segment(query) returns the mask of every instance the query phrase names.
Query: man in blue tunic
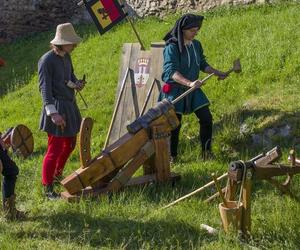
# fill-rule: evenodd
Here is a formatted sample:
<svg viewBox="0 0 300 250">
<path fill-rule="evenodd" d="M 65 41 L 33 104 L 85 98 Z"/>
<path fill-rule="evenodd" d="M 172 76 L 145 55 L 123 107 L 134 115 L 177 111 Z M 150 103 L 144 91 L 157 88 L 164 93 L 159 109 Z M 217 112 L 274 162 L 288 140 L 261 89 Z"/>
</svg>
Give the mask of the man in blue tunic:
<svg viewBox="0 0 300 250">
<path fill-rule="evenodd" d="M 163 53 L 164 60 L 162 78 L 165 83 L 160 94 L 159 100 L 166 98 L 171 101 L 185 92 L 189 88 L 196 86 L 200 87 L 202 84 L 199 78 L 199 72 L 202 71 L 209 74 L 214 73 L 221 80 L 226 78 L 228 74 L 214 68 L 208 64 L 205 58 L 200 41 L 194 39 L 201 27 L 204 17 L 199 15 L 187 14 L 177 20 L 171 31 L 167 33 L 164 39 L 167 43 Z M 199 135 L 202 148 L 202 156 L 205 158 L 211 156 L 212 122 L 212 116 L 209 107 L 209 101 L 201 88 L 198 88 L 174 105 L 178 119 L 181 121 L 183 114 L 188 114 L 194 112 L 199 120 L 200 127 L 200 131 Z M 179 139 L 180 126 L 171 132 L 170 149 L 171 157 L 171 161 L 175 160 L 177 156 L 177 151 Z"/>
</svg>

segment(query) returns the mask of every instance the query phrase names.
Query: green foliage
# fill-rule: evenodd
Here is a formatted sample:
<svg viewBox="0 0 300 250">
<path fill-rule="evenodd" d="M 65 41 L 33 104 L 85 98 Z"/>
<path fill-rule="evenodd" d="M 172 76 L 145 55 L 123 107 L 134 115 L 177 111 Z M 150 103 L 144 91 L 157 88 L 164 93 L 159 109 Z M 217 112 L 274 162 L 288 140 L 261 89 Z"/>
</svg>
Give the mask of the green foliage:
<svg viewBox="0 0 300 250">
<path fill-rule="evenodd" d="M 25 124 L 32 129 L 35 141 L 35 154 L 26 161 L 15 158 L 21 170 L 17 185 L 18 205 L 29 212 L 29 220 L 19 223 L 0 223 L 0 245 L 2 249 L 100 249 L 248 249 L 248 246 L 241 242 L 233 235 L 225 235 L 222 231 L 214 236 L 209 235 L 200 228 L 201 222 L 220 229 L 220 221 L 216 201 L 209 205 L 202 202 L 215 188 L 195 196 L 167 210 L 157 210 L 162 206 L 210 181 L 210 173 L 215 172 L 222 173 L 226 171 L 230 160 L 248 159 L 265 149 L 264 145 L 252 146 L 251 141 L 251 134 L 263 132 L 267 128 L 287 123 L 292 126 L 292 135 L 287 138 L 274 138 L 274 146 L 279 142 L 282 147 L 285 159 L 293 138 L 299 136 L 299 112 L 300 102 L 298 93 L 300 74 L 300 21 L 299 17 L 300 7 L 297 1 L 280 1 L 280 3 L 256 6 L 222 8 L 204 13 L 206 19 L 198 37 L 202 42 L 208 61 L 217 68 L 225 70 L 231 67 L 231 62 L 239 56 L 243 69 L 242 74 L 232 75 L 224 81 L 209 80 L 203 88 L 211 101 L 211 108 L 214 118 L 214 142 L 213 147 L 217 157 L 216 161 L 202 162 L 198 142 L 198 123 L 193 115 L 184 117 L 181 135 L 179 162 L 172 169 L 182 175 L 182 180 L 173 188 L 169 185 L 157 186 L 153 185 L 143 188 L 131 188 L 113 196 L 111 202 L 105 197 L 94 200 L 88 200 L 75 204 L 68 204 L 63 201 L 51 202 L 44 200 L 40 182 L 42 158 L 46 147 L 46 135 L 38 130 L 38 122 L 42 103 L 38 89 L 37 64 L 39 58 L 47 49 L 55 31 L 41 33 L 0 47 L 0 55 L 7 60 L 7 66 L 0 70 L 0 132 L 21 123 Z M 90 108 L 81 112 L 84 117 L 90 116 L 96 120 L 92 135 L 92 155 L 98 154 L 103 145 L 111 117 L 115 100 L 122 47 L 124 43 L 136 41 L 132 31 L 127 23 L 122 23 L 104 36 L 99 36 L 94 25 L 83 25 L 75 27 L 84 40 L 73 53 L 73 62 L 78 78 L 86 74 L 88 83 L 82 93 L 89 104 Z M 300 223 L 297 219 L 300 207 L 296 201 L 281 196 L 278 191 L 266 183 L 259 182 L 254 185 L 252 200 L 252 226 L 253 238 L 248 244 L 263 249 L 299 249 L 299 244 Z M 136 26 L 147 48 L 154 41 L 160 41 L 179 15 L 174 15 L 161 20 L 153 18 L 136 21 Z M 65 169 L 65 175 L 69 174 L 79 167 L 79 153 L 75 150 Z M 296 176 L 292 186 L 297 194 L 300 179 Z M 78 97 L 79 107 L 84 108 L 83 104 Z M 241 131 L 242 124 L 246 124 L 246 130 Z"/>
</svg>

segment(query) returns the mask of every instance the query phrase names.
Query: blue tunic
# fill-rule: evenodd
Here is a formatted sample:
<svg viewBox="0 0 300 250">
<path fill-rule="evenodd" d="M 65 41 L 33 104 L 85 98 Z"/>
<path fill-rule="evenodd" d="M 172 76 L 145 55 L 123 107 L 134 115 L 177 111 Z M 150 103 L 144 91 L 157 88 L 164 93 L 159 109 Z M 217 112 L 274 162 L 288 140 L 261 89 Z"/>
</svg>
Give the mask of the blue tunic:
<svg viewBox="0 0 300 250">
<path fill-rule="evenodd" d="M 167 83 L 171 85 L 171 90 L 169 93 L 165 93 L 161 92 L 159 97 L 159 101 L 165 98 L 171 101 L 185 92 L 189 88 L 187 87 L 175 82 L 172 78 L 173 74 L 177 71 L 184 77 L 191 81 L 199 80 L 199 74 L 200 70 L 204 71 L 204 70 L 208 65 L 205 58 L 201 44 L 198 40 L 193 40 L 191 44 L 186 46 L 181 55 L 176 44 L 172 43 L 168 44 L 165 48 L 163 54 L 164 60 L 162 78 L 163 82 Z M 193 112 L 202 107 L 209 105 L 209 100 L 200 88 L 195 90 L 177 103 L 176 102 L 175 107 L 176 113 L 183 114 L 187 114 Z"/>
</svg>

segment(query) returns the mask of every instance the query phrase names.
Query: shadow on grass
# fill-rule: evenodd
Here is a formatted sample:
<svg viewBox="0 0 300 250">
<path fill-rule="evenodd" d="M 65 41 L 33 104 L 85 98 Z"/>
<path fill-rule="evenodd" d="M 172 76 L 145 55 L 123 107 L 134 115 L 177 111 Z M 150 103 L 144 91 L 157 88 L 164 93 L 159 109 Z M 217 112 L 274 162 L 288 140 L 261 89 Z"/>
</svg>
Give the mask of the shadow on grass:
<svg viewBox="0 0 300 250">
<path fill-rule="evenodd" d="M 187 249 L 194 245 L 198 245 L 203 239 L 207 242 L 214 239 L 214 237 L 208 238 L 205 232 L 199 232 L 191 226 L 176 219 L 172 220 L 155 220 L 147 222 L 143 222 L 130 219 L 102 216 L 101 217 L 88 215 L 86 214 L 73 212 L 71 213 L 60 213 L 44 217 L 36 217 L 34 221 L 39 221 L 42 225 L 38 228 L 29 232 L 24 235 L 22 232 L 17 233 L 16 238 L 30 238 L 34 239 L 39 238 L 55 240 L 60 240 L 64 242 L 71 242 L 80 245 L 89 245 L 93 247 L 110 247 L 114 249 L 124 247 L 131 249 L 139 249 L 145 246 L 145 242 L 151 248 L 170 247 L 177 246 L 183 249 Z"/>
</svg>

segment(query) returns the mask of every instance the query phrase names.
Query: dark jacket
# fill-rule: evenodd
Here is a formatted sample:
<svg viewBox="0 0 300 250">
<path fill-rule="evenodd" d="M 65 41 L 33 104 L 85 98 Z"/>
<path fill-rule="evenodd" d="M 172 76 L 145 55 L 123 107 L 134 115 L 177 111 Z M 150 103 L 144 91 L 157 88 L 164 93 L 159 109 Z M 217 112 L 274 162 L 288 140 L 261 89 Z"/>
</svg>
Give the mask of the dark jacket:
<svg viewBox="0 0 300 250">
<path fill-rule="evenodd" d="M 40 129 L 54 136 L 74 136 L 79 132 L 81 120 L 81 116 L 76 102 L 74 89 L 68 87 L 66 84 L 69 80 L 76 82 L 77 80 L 74 74 L 70 56 L 67 54 L 63 57 L 57 55 L 51 50 L 42 56 L 38 62 L 39 88 L 43 101 L 43 105 L 40 120 Z M 54 104 L 59 114 L 63 116 L 66 122 L 66 126 L 63 131 L 51 121 L 51 117 L 46 115 L 45 105 Z"/>
</svg>

